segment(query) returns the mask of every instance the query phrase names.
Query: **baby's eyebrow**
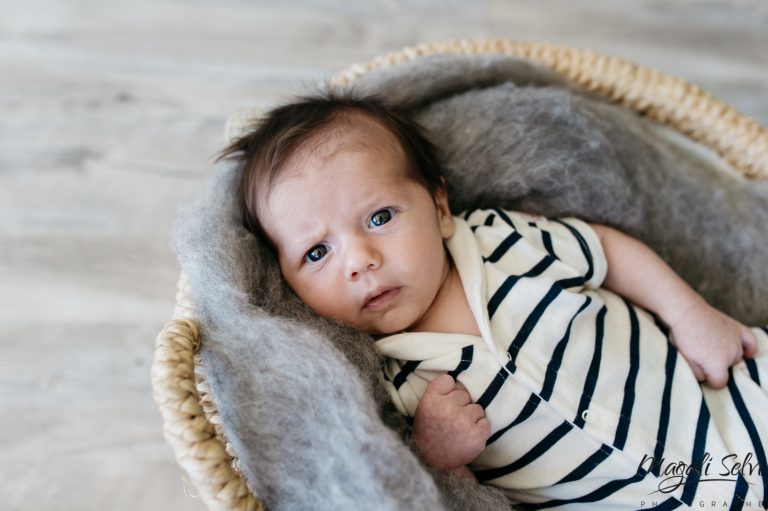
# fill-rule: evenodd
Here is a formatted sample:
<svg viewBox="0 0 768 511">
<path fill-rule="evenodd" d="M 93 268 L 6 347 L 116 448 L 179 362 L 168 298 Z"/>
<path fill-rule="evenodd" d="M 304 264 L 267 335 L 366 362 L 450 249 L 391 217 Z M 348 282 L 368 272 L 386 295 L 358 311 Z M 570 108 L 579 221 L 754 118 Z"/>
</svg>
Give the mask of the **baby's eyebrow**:
<svg viewBox="0 0 768 511">
<path fill-rule="evenodd" d="M 401 198 L 391 192 L 379 190 L 375 190 L 360 204 L 361 208 L 369 212 L 375 212 L 377 208 L 386 206 L 398 201 Z"/>
<path fill-rule="evenodd" d="M 295 245 L 297 248 L 297 250 L 301 250 L 308 249 L 315 245 L 317 240 L 321 240 L 325 235 L 325 234 L 322 235 L 314 233 L 310 233 L 302 236 L 297 236 L 295 240 Z"/>
</svg>

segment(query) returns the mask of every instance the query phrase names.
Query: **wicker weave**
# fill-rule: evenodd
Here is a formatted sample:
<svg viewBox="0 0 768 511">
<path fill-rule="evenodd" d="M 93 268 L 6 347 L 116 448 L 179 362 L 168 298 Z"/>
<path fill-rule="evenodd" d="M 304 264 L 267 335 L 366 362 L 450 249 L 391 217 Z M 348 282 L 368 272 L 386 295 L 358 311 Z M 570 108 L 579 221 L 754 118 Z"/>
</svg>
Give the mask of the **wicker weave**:
<svg viewBox="0 0 768 511">
<path fill-rule="evenodd" d="M 714 151 L 749 179 L 768 179 L 768 132 L 752 120 L 688 82 L 643 67 L 625 60 L 601 55 L 593 52 L 546 44 L 496 40 L 462 41 L 411 47 L 379 57 L 364 65 L 354 65 L 335 76 L 334 81 L 340 84 L 352 83 L 371 70 L 414 60 L 422 56 L 440 53 L 465 54 L 502 54 L 528 59 L 553 69 L 578 86 L 603 96 L 680 132 Z M 172 446 L 178 461 L 210 510 L 246 511 L 263 509 L 263 505 L 246 482 L 219 426 L 220 420 L 205 383 L 195 369 L 200 340 L 185 277 L 181 274 L 173 317 L 158 335 L 152 370 L 154 397 L 163 417 L 165 438 Z"/>
</svg>

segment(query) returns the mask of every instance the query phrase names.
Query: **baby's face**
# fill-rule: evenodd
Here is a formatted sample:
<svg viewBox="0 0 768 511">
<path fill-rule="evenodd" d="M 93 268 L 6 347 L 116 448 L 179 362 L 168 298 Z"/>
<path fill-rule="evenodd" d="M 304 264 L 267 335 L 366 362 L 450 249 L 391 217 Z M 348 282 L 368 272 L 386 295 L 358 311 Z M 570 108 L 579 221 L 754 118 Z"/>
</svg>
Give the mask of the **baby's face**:
<svg viewBox="0 0 768 511">
<path fill-rule="evenodd" d="M 260 199 L 258 210 L 263 227 L 275 244 L 282 273 L 294 292 L 318 314 L 339 320 L 373 334 L 388 334 L 408 329 L 416 325 L 429 309 L 449 272 L 449 262 L 442 242 L 453 234 L 453 222 L 444 192 L 434 199 L 424 187 L 407 176 L 405 155 L 396 137 L 376 121 L 357 114 L 352 120 L 322 138 L 320 146 L 301 149 L 289 160 L 289 166 L 274 183 L 268 196 Z"/>
</svg>

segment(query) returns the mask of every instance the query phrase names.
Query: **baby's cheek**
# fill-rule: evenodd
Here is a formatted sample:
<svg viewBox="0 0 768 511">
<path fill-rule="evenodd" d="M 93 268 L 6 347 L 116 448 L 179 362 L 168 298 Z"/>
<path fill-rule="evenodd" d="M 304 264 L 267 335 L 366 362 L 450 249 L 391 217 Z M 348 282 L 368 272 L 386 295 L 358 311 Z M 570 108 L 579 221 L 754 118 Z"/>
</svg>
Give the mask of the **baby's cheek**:
<svg viewBox="0 0 768 511">
<path fill-rule="evenodd" d="M 308 285 L 306 283 L 298 289 L 294 289 L 299 298 L 311 308 L 318 315 L 334 319 L 346 320 L 341 314 L 342 310 L 339 307 L 339 298 L 333 290 L 334 288 L 322 283 L 312 283 Z"/>
</svg>

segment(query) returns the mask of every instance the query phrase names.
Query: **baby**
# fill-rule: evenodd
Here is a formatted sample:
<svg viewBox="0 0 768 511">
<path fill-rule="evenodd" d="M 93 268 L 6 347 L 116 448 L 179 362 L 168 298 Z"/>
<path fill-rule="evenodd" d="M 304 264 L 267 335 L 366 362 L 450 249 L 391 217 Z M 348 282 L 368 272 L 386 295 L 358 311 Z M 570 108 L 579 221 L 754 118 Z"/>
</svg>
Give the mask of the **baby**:
<svg viewBox="0 0 768 511">
<path fill-rule="evenodd" d="M 372 333 L 386 361 L 384 370 L 394 403 L 413 419 L 413 439 L 424 462 L 439 469 L 461 471 L 502 489 L 525 508 L 558 507 L 671 509 L 683 505 L 765 506 L 768 471 L 764 442 L 768 428 L 768 394 L 760 382 L 768 381 L 768 331 L 751 329 L 711 307 L 644 244 L 612 228 L 569 218 L 554 220 L 501 209 L 473 210 L 453 217 L 448 205 L 447 186 L 431 144 L 408 117 L 371 99 L 328 96 L 303 99 L 269 112 L 256 130 L 233 143 L 223 154 L 244 162 L 243 206 L 246 225 L 267 241 L 277 257 L 284 278 L 296 294 L 318 314 Z"/>
</svg>

